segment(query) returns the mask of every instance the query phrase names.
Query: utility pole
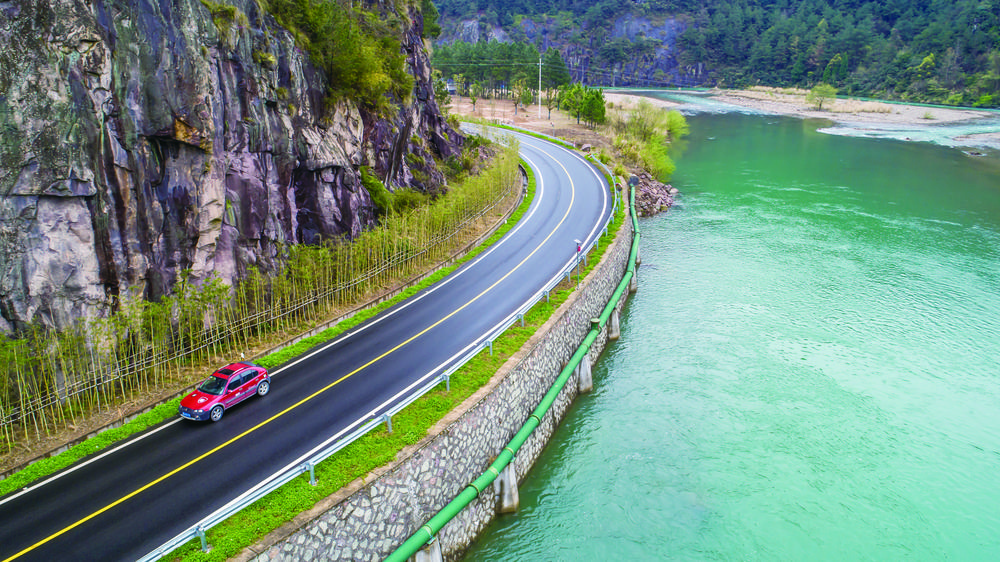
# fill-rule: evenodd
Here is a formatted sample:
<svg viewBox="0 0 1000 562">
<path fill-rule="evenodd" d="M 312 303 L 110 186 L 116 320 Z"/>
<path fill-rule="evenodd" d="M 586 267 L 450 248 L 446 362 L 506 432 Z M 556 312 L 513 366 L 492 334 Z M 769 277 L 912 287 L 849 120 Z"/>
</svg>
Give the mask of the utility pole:
<svg viewBox="0 0 1000 562">
<path fill-rule="evenodd" d="M 541 119 L 541 85 L 542 63 L 542 58 L 540 54 L 538 66 L 539 67 L 538 80 L 538 119 Z"/>
</svg>

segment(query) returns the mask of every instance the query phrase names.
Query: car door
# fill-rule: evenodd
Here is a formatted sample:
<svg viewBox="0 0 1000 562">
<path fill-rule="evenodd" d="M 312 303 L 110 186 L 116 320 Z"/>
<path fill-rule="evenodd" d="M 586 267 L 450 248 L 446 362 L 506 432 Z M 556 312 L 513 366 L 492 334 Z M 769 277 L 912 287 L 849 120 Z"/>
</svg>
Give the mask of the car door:
<svg viewBox="0 0 1000 562">
<path fill-rule="evenodd" d="M 244 382 L 247 373 L 243 372 L 233 375 L 229 380 L 223 401 L 227 409 L 228 408 L 236 404 L 242 400 L 244 393 Z"/>
</svg>

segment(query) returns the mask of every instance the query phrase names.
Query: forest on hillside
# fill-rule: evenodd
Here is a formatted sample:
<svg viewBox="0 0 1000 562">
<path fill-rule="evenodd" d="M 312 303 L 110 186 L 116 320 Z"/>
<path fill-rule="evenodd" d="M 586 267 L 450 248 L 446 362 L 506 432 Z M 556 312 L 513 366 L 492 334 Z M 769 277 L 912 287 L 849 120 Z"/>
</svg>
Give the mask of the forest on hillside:
<svg viewBox="0 0 1000 562">
<path fill-rule="evenodd" d="M 555 30 L 575 27 L 575 32 L 562 33 L 556 42 L 550 32 L 545 38 L 550 46 L 591 45 L 592 62 L 610 67 L 648 55 L 656 46 L 643 36 L 622 36 L 611 31 L 622 18 L 643 18 L 648 21 L 674 19 L 685 27 L 675 43 L 677 65 L 682 68 L 701 67 L 707 71 L 699 74 L 699 85 L 734 87 L 755 85 L 811 87 L 820 82 L 831 84 L 844 94 L 970 106 L 1000 106 L 1000 0 L 934 0 L 918 2 L 907 0 L 602 0 L 596 3 L 570 0 L 438 0 L 442 21 L 463 21 L 472 19 L 507 30 L 516 39 L 525 21 L 546 24 Z"/>
</svg>

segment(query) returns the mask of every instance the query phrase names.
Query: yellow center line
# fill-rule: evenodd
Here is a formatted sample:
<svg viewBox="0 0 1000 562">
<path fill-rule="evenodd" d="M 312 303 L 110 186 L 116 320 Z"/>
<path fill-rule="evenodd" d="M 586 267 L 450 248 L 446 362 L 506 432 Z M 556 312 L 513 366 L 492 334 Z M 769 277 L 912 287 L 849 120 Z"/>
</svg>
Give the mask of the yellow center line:
<svg viewBox="0 0 1000 562">
<path fill-rule="evenodd" d="M 43 545 L 119 505 L 135 496 L 212 455 L 308 402 L 323 393 L 400 349 L 454 316 L 475 302 L 509 277 L 543 247 L 567 219 L 575 201 L 575 185 L 567 172 L 571 187 L 571 199 L 566 211 L 558 223 L 546 237 L 524 258 L 501 278 L 463 305 L 413 336 L 317 391 L 276 414 L 223 443 L 163 475 L 115 501 L 2 561 L 9 562 Z"/>
</svg>

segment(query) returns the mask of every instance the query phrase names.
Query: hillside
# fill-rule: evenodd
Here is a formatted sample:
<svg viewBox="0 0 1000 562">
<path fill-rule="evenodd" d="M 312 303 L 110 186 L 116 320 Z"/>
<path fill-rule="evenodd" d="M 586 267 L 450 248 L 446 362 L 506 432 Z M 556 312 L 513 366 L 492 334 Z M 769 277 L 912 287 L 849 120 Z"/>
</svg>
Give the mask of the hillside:
<svg viewBox="0 0 1000 562">
<path fill-rule="evenodd" d="M 443 30 L 438 43 L 490 41 L 533 43 L 540 51 L 557 48 L 569 66 L 574 78 L 592 85 L 623 86 L 709 86 L 742 87 L 757 85 L 810 87 L 822 81 L 836 86 L 843 94 L 971 106 L 1000 107 L 1000 2 L 971 0 L 918 2 L 846 0 L 718 0 L 704 3 L 691 0 L 604 0 L 596 4 L 558 0 L 500 2 L 489 0 L 473 3 L 462 0 L 441 0 L 439 4 Z"/>
</svg>

